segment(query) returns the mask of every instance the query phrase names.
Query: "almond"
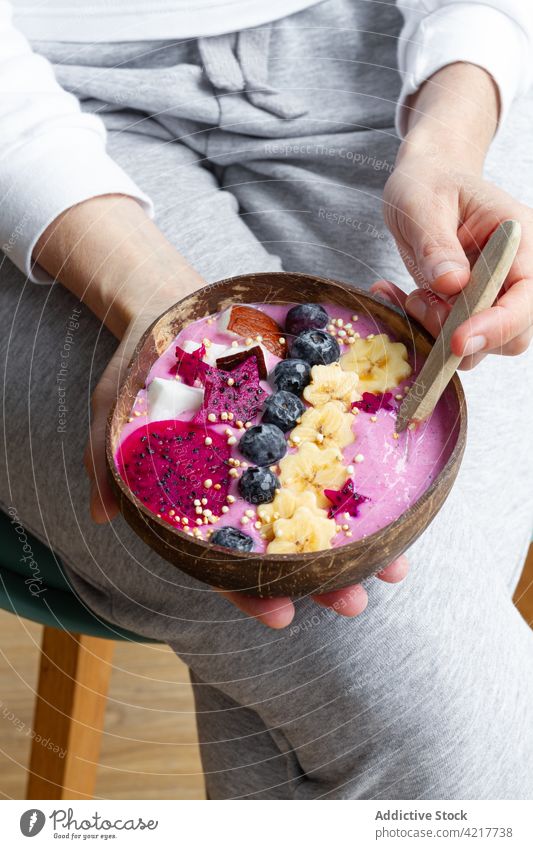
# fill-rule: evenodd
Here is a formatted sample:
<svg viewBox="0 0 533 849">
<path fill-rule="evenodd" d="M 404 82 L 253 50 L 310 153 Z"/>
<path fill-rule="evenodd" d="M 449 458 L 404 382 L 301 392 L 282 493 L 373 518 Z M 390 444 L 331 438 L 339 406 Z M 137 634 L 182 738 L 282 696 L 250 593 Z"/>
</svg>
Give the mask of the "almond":
<svg viewBox="0 0 533 849">
<path fill-rule="evenodd" d="M 256 308 L 246 305 L 234 305 L 223 313 L 220 319 L 220 329 L 242 337 L 254 339 L 258 336 L 265 347 L 279 358 L 285 358 L 288 351 L 286 342 L 283 337 L 283 331 L 271 317 Z"/>
</svg>

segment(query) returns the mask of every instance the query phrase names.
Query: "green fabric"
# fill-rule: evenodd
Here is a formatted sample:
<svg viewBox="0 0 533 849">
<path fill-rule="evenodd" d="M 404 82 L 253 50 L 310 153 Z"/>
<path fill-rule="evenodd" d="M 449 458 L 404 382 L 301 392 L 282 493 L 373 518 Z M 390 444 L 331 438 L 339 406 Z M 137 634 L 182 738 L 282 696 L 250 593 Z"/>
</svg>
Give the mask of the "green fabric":
<svg viewBox="0 0 533 849">
<path fill-rule="evenodd" d="M 21 526 L 12 521 L 4 512 L 0 511 L 0 568 L 2 572 L 7 569 L 26 579 L 33 577 L 34 572 L 30 567 L 30 562 L 20 559 L 26 555 L 23 548 L 25 540 L 20 530 Z M 67 592 L 73 592 L 64 574 L 60 561 L 49 548 L 27 532 L 24 527 L 23 532 L 26 536 L 35 562 L 42 577 L 42 584 L 48 588 L 53 588 Z"/>
<path fill-rule="evenodd" d="M 0 608 L 41 624 L 93 636 L 142 642 L 154 642 L 143 637 L 105 622 L 90 611 L 76 596 L 63 571 L 61 562 L 51 550 L 24 529 L 23 536 L 18 525 L 18 533 L 9 516 L 0 511 Z"/>
</svg>

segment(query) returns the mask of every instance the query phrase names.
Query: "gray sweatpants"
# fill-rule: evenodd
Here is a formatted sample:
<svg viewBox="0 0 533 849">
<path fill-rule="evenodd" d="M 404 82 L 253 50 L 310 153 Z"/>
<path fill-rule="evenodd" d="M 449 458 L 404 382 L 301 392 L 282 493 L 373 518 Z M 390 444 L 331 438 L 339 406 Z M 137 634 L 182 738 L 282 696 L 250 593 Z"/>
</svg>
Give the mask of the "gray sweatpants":
<svg viewBox="0 0 533 849">
<path fill-rule="evenodd" d="M 83 306 L 77 330 L 68 326 L 76 300 L 58 285 L 41 288 L 27 284 L 6 259 L 0 269 L 1 332 L 5 450 L 1 452 L 1 501 L 14 506 L 26 526 L 59 552 L 82 599 L 107 620 L 167 642 L 192 670 L 204 767 L 210 797 L 297 798 L 529 798 L 533 797 L 533 636 L 510 601 L 529 541 L 533 517 L 531 353 L 517 358 L 490 357 L 464 379 L 471 421 L 464 463 L 452 493 L 436 520 L 408 554 L 413 569 L 405 582 L 394 586 L 368 581 L 370 603 L 364 614 L 351 621 L 299 599 L 293 625 L 275 633 L 239 612 L 216 593 L 157 558 L 120 519 L 105 527 L 92 524 L 87 510 L 88 487 L 82 465 L 91 390 L 115 348 L 115 340 Z M 399 85 L 395 56 L 400 19 L 394 7 L 380 3 L 331 0 L 268 27 L 229 37 L 156 44 L 37 45 L 56 64 L 59 80 L 107 122 L 110 152 L 155 200 L 159 227 L 208 281 L 245 272 L 287 269 L 329 276 L 366 286 L 379 277 L 390 277 L 409 289 L 413 286 L 383 225 L 379 199 L 398 147 L 392 121 Z M 487 175 L 524 201 L 533 203 L 533 164 L 530 144 L 532 101 L 517 103 L 488 160 Z M 67 414 L 63 432 L 58 432 L 57 375 L 68 332 Z"/>
</svg>

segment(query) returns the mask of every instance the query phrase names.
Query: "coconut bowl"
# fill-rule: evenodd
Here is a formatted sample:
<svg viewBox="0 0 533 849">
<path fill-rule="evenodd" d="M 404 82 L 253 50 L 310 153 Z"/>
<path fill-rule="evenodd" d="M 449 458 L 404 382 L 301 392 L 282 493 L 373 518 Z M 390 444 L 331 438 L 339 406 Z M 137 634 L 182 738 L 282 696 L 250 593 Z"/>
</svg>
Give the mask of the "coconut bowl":
<svg viewBox="0 0 533 849">
<path fill-rule="evenodd" d="M 170 563 L 195 578 L 216 587 L 262 597 L 287 596 L 295 597 L 338 589 L 363 580 L 379 571 L 409 548 L 434 519 L 449 494 L 459 469 L 465 446 L 467 419 L 465 398 L 459 378 L 455 375 L 446 390 L 448 402 L 453 410 L 448 459 L 441 472 L 417 501 L 397 519 L 379 531 L 359 540 L 317 553 L 270 555 L 263 553 L 240 553 L 196 539 L 171 526 L 146 508 L 120 477 L 114 459 L 123 425 L 128 419 L 137 391 L 143 387 L 151 366 L 183 328 L 192 322 L 236 303 L 302 303 L 316 301 L 334 303 L 384 323 L 395 337 L 407 345 L 412 361 L 429 353 L 433 340 L 420 325 L 363 291 L 335 281 L 303 274 L 279 272 L 243 275 L 227 279 L 205 287 L 179 301 L 155 321 L 138 343 L 108 420 L 106 438 L 106 455 L 109 479 L 120 509 L 127 522 L 144 542 Z"/>
</svg>

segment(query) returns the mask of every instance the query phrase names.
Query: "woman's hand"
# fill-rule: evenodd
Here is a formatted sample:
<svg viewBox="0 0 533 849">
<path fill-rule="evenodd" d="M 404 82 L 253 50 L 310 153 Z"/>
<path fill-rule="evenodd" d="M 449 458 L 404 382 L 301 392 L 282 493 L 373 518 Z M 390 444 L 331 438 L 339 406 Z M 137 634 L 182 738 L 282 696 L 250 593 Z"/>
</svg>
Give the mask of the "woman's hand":
<svg viewBox="0 0 533 849">
<path fill-rule="evenodd" d="M 153 321 L 176 301 L 205 284 L 202 278 L 168 242 L 135 201 L 124 197 L 94 198 L 73 208 L 53 222 L 38 242 L 34 257 L 46 270 L 86 303 L 103 323 L 120 339 L 120 343 L 93 393 L 90 435 L 84 457 L 85 467 L 91 482 L 90 508 L 92 517 L 98 523 L 108 522 L 116 516 L 118 508 L 108 482 L 105 455 L 105 433 L 108 414 L 115 400 L 136 344 Z M 236 593 L 218 591 L 242 611 L 272 628 L 283 628 L 291 623 L 295 610 L 290 598 L 259 599 Z M 368 599 L 365 589 L 358 584 L 344 589 L 315 596 L 315 602 L 344 616 L 355 617 L 365 609 Z M 407 559 L 401 556 L 378 575 L 381 580 L 392 583 L 402 580 L 408 571 Z"/>
<path fill-rule="evenodd" d="M 268 599 L 261 599 L 243 595 L 237 592 L 218 591 L 237 607 L 248 615 L 256 618 L 266 626 L 276 629 L 286 628 L 291 622 L 295 614 L 294 602 L 288 597 Z M 357 584 L 346 588 L 313 596 L 313 601 L 320 606 L 332 610 L 338 614 L 347 617 L 356 617 L 365 610 L 368 603 L 368 594 L 363 586 Z M 397 583 L 404 579 L 408 572 L 409 566 L 407 558 L 403 554 L 381 572 L 377 574 L 377 578 L 387 583 Z"/>
<path fill-rule="evenodd" d="M 89 437 L 84 456 L 84 465 L 90 481 L 90 512 L 94 521 L 101 524 L 112 520 L 118 514 L 118 507 L 108 482 L 106 464 L 105 439 L 107 417 L 117 397 L 129 363 L 137 344 L 148 327 L 167 309 L 177 302 L 186 292 L 181 292 L 172 285 L 162 285 L 159 290 L 138 307 L 136 314 L 125 329 L 119 345 L 96 386 L 91 399 L 91 423 Z"/>
<path fill-rule="evenodd" d="M 491 234 L 503 220 L 514 218 L 522 224 L 522 239 L 518 253 L 495 305 L 470 318 L 457 329 L 451 340 L 452 352 L 463 358 L 462 368 L 472 368 L 488 353 L 514 355 L 522 353 L 528 346 L 533 335 L 533 211 L 482 178 L 483 162 L 497 122 L 498 103 L 494 84 L 486 72 L 475 66 L 459 63 L 444 68 L 427 81 L 412 101 L 407 134 L 400 148 L 395 169 L 384 189 L 384 216 L 406 266 L 419 289 L 408 296 L 392 284 L 380 280 L 372 289 L 394 299 L 434 335 L 438 334 L 456 296 L 468 282 L 471 267 Z"/>
<path fill-rule="evenodd" d="M 521 354 L 528 346 L 533 335 L 533 212 L 500 189 L 471 173 L 441 168 L 439 160 L 433 161 L 429 154 L 424 157 L 405 154 L 389 180 L 384 193 L 386 223 L 394 236 L 405 264 L 419 288 L 408 296 L 392 284 L 377 283 L 373 289 L 397 301 L 434 336 L 438 335 L 457 293 L 468 283 L 471 267 L 491 234 L 504 219 L 514 218 L 522 224 L 522 239 L 517 255 L 495 305 L 471 317 L 456 330 L 451 340 L 452 352 L 463 357 L 462 368 L 472 368 L 488 353 L 511 355 Z"/>
</svg>

